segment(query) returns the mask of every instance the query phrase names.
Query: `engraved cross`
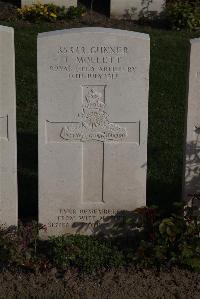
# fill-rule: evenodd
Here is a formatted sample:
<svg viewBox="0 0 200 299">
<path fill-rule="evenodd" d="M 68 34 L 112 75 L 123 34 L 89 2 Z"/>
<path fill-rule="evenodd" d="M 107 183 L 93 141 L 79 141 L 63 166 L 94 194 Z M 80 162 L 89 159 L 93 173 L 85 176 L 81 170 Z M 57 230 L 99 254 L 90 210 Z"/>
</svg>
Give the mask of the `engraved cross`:
<svg viewBox="0 0 200 299">
<path fill-rule="evenodd" d="M 135 143 L 139 145 L 140 141 L 140 122 L 109 122 L 109 116 L 106 111 L 105 98 L 105 93 L 106 85 L 98 85 L 94 86 L 88 85 L 86 86 L 82 86 L 82 111 L 79 115 L 79 121 L 75 122 L 54 122 L 46 121 L 46 134 L 48 143 L 63 142 L 82 142 L 82 165 L 83 169 L 82 174 L 82 202 L 100 203 L 104 203 L 104 192 L 103 188 L 104 184 L 104 164 L 105 144 L 110 143 Z"/>
</svg>

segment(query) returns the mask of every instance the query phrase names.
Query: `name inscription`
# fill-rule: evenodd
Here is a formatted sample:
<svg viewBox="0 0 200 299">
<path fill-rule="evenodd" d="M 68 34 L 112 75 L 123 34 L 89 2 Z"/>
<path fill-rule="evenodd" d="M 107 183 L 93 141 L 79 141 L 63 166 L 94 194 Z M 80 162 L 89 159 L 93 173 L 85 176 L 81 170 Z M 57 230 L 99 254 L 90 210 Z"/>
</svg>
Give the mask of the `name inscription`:
<svg viewBox="0 0 200 299">
<path fill-rule="evenodd" d="M 56 50 L 54 62 L 49 65 L 49 70 L 53 72 L 63 72 L 67 75 L 67 79 L 78 79 L 115 80 L 119 78 L 121 73 L 133 74 L 136 70 L 136 66 L 128 64 L 127 59 L 129 52 L 129 48 L 126 46 L 110 46 L 106 45 L 102 46 L 82 46 L 72 45 L 70 46 L 59 46 L 57 50 Z"/>
</svg>

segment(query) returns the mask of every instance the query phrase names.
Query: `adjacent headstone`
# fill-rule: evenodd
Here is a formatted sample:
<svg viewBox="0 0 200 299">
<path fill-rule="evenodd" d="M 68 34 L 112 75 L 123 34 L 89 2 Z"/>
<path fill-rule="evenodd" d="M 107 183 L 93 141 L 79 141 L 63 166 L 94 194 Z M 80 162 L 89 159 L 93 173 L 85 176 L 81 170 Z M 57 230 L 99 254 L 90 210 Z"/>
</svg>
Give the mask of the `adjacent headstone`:
<svg viewBox="0 0 200 299">
<path fill-rule="evenodd" d="M 188 99 L 188 104 L 186 128 L 186 139 L 185 162 L 184 190 L 184 198 L 187 202 L 191 200 L 194 196 L 194 194 L 200 194 L 200 38 L 191 40 L 190 64 L 189 73 Z"/>
<path fill-rule="evenodd" d="M 137 20 L 139 18 L 144 16 L 146 17 L 150 17 L 158 15 L 163 11 L 165 4 L 166 0 L 115 0 L 111 0 L 110 5 L 110 14 L 112 18 L 116 18 L 120 19 L 120 18 Z"/>
<path fill-rule="evenodd" d="M 21 0 L 21 6 L 23 6 L 27 5 L 27 6 L 37 3 L 48 4 L 52 3 L 58 6 L 63 6 L 68 7 L 73 6 L 77 6 L 77 0 Z"/>
<path fill-rule="evenodd" d="M 56 235 L 64 233 L 77 233 L 92 234 L 98 231 L 98 228 L 110 218 L 115 220 L 118 216 L 123 218 L 122 211 L 131 211 L 146 204 L 147 135 L 148 123 L 148 95 L 149 77 L 150 43 L 149 36 L 145 34 L 120 30 L 100 28 L 82 28 L 39 34 L 38 43 L 39 140 L 39 222 L 47 225 L 47 235 Z"/>
<path fill-rule="evenodd" d="M 17 212 L 17 163 L 16 140 L 16 102 L 15 79 L 15 67 L 14 44 L 14 30 L 8 27 L 0 26 L 0 225 L 10 226 L 13 225 L 17 225 L 17 219 L 18 221 Z"/>
</svg>

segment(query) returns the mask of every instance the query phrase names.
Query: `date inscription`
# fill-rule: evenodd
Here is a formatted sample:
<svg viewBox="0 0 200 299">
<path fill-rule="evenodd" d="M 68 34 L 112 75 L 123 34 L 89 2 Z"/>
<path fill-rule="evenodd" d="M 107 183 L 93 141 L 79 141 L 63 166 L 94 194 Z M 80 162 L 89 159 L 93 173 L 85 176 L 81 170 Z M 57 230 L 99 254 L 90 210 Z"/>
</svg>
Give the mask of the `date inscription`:
<svg viewBox="0 0 200 299">
<path fill-rule="evenodd" d="M 108 222 L 112 219 L 112 222 L 121 222 L 125 220 L 126 216 L 126 211 L 123 211 L 115 209 L 105 209 L 107 208 L 99 209 L 72 209 L 74 208 L 65 209 L 59 208 L 58 213 L 55 218 L 55 221 L 49 221 L 48 223 L 48 227 L 51 228 L 66 228 L 72 226 L 74 225 L 72 224 L 86 224 L 92 228 L 93 227 L 97 227 L 104 223 Z"/>
</svg>

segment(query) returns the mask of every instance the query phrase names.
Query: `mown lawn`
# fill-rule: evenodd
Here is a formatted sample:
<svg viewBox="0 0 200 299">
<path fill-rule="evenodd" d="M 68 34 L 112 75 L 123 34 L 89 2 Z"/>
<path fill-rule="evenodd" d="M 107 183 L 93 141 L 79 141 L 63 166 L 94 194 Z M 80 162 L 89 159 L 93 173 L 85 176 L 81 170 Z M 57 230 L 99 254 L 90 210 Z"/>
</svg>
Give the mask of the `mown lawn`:
<svg viewBox="0 0 200 299">
<path fill-rule="evenodd" d="M 78 21 L 62 24 L 50 24 L 46 23 L 38 24 L 32 24 L 20 22 L 1 22 L 2 25 L 13 26 L 15 30 L 16 60 L 17 104 L 18 148 L 18 157 L 19 199 L 19 210 L 20 218 L 37 218 L 37 108 L 37 98 L 36 41 L 38 32 L 42 32 L 65 28 L 89 26 L 100 26 L 118 28 L 149 33 L 151 38 L 151 59 L 150 82 L 149 113 L 148 163 L 147 201 L 147 205 L 159 203 L 162 206 L 171 207 L 171 203 L 181 199 L 182 164 L 183 160 L 184 130 L 184 123 L 186 102 L 187 82 L 187 70 L 189 46 L 189 40 L 192 36 L 192 34 L 167 30 L 155 29 L 148 27 L 137 26 L 129 22 L 110 22 L 106 23 L 104 19 L 103 25 L 99 22 L 90 23 Z"/>
</svg>

